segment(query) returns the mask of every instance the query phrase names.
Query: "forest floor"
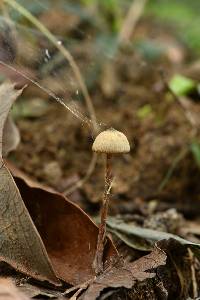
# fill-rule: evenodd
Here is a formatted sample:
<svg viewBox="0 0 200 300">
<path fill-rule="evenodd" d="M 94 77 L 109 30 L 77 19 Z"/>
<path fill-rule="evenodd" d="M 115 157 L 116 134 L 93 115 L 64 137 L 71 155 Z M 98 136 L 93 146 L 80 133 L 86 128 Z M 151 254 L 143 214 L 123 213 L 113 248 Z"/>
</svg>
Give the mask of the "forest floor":
<svg viewBox="0 0 200 300">
<path fill-rule="evenodd" d="M 137 40 L 138 37 L 147 37 L 160 45 L 164 45 L 162 49 L 150 57 L 132 44 L 118 49 L 112 57 L 101 55 L 101 51 L 94 46 L 93 38 L 87 38 L 95 35 L 94 29 L 87 23 L 71 17 L 60 29 L 57 24 L 66 18 L 63 12 L 48 11 L 40 16 L 40 20 L 57 35 L 66 34 L 77 38 L 78 43 L 72 45 L 70 50 L 87 83 L 101 131 L 112 127 L 125 133 L 131 145 L 131 153 L 113 158 L 113 172 L 115 177 L 112 187 L 112 194 L 109 212 L 110 219 L 109 232 L 119 252 L 128 263 L 149 253 L 149 242 L 153 237 L 145 238 L 143 234 L 139 236 L 130 233 L 127 228 L 141 228 L 173 234 L 195 243 L 200 244 L 200 168 L 200 148 L 198 142 L 200 135 L 200 123 L 199 119 L 200 107 L 198 88 L 176 95 L 171 92 L 169 84 L 176 75 L 180 74 L 198 83 L 200 79 L 200 64 L 195 55 L 178 39 L 173 27 L 144 17 L 137 25 L 132 40 Z M 63 194 L 71 201 L 79 206 L 91 217 L 98 222 L 99 211 L 104 187 L 104 160 L 102 155 L 98 155 L 96 165 L 89 179 L 80 187 L 71 189 L 87 173 L 92 157 L 92 144 L 95 137 L 93 132 L 84 122 L 77 119 L 46 93 L 25 79 L 28 86 L 24 91 L 22 97 L 17 100 L 12 111 L 12 115 L 20 131 L 21 139 L 19 147 L 7 157 L 14 165 L 34 180 Z M 109 288 L 102 294 L 100 299 L 168 299 L 183 299 L 196 299 L 200 293 L 199 284 L 200 280 L 198 255 L 194 255 L 190 248 L 175 239 L 167 239 L 164 234 L 162 240 L 158 239 L 158 245 L 167 255 L 166 266 L 159 266 L 156 272 L 156 278 L 143 281 L 133 286 L 132 289 L 116 288 L 109 295 Z M 70 66 L 49 43 L 40 36 L 34 39 L 34 46 L 22 36 L 23 48 L 18 47 L 17 65 L 22 72 L 27 72 L 31 78 L 39 78 L 39 83 L 63 99 L 67 105 L 90 117 L 77 83 L 73 78 Z M 45 51 L 34 51 L 39 46 L 43 49 L 47 49 L 51 58 L 48 64 L 35 63 L 45 59 Z M 8 75 L 21 83 L 25 80 L 12 72 Z M 23 55 L 28 49 L 32 50 L 30 57 Z M 84 36 L 80 35 L 84 27 Z"/>
</svg>

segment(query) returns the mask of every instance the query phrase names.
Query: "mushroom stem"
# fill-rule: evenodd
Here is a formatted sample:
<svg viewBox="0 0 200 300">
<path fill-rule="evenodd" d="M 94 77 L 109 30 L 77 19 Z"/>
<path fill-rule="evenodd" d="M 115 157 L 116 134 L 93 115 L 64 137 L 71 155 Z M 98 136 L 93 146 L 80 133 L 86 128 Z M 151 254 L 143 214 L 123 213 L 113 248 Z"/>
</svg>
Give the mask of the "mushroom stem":
<svg viewBox="0 0 200 300">
<path fill-rule="evenodd" d="M 105 185 L 102 203 L 101 214 L 101 223 L 100 223 L 98 236 L 96 252 L 95 257 L 93 264 L 95 271 L 96 274 L 100 274 L 103 270 L 103 259 L 104 249 L 106 238 L 106 224 L 110 194 L 110 190 L 112 182 L 112 167 L 111 162 L 112 154 L 106 154 L 106 159 L 105 180 Z"/>
</svg>

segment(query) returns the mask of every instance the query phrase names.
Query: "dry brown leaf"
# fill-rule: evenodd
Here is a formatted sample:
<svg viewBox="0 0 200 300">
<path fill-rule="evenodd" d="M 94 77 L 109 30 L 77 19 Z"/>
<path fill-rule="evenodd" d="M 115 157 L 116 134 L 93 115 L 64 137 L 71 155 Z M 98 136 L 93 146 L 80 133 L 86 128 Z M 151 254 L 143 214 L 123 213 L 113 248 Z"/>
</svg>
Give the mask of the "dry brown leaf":
<svg viewBox="0 0 200 300">
<path fill-rule="evenodd" d="M 14 85 L 15 84 L 8 83 L 8 82 L 1 85 L 0 86 L 0 140 L 1 144 L 2 145 L 3 137 L 4 130 L 6 121 L 8 117 L 9 111 L 12 105 L 17 98 L 22 92 L 22 90 L 15 90 Z M 2 160 L 2 147 L 1 145 L 0 149 L 0 157 Z"/>
<path fill-rule="evenodd" d="M 18 129 L 13 120 L 11 116 L 9 115 L 5 123 L 3 133 L 3 157 L 5 157 L 9 154 L 8 153 L 16 149 L 20 141 L 20 134 Z"/>
<path fill-rule="evenodd" d="M 92 266 L 94 258 L 98 233 L 98 228 L 83 210 L 71 202 L 62 195 L 48 188 L 43 187 L 25 177 L 24 179 L 15 176 L 15 181 L 19 189 L 25 204 L 38 230 L 47 250 L 50 259 L 57 276 L 58 277 L 71 284 L 79 284 L 88 280 L 95 275 Z M 109 259 L 117 254 L 116 249 L 109 238 L 105 252 L 105 260 L 109 261 Z M 12 172 L 21 177 L 24 175 L 12 167 Z"/>
<path fill-rule="evenodd" d="M 22 90 L 15 90 L 14 85 L 10 83 L 5 83 L 0 86 L 0 167 L 0 179 L 1 183 L 0 190 L 0 229 L 1 227 L 0 236 L 0 260 L 6 262 L 16 269 L 37 279 L 42 280 L 47 280 L 57 285 L 59 282 L 55 275 L 42 241 L 36 229 L 24 204 L 18 189 L 9 171 L 2 160 L 2 146 L 3 130 L 10 108 L 17 97 L 21 94 Z"/>
<path fill-rule="evenodd" d="M 19 291 L 14 285 L 10 279 L 5 278 L 1 278 L 0 281 L 0 300 L 27 300 L 31 299 L 29 298 Z"/>
<path fill-rule="evenodd" d="M 124 287 L 129 289 L 133 287 L 136 281 L 142 281 L 151 278 L 155 277 L 156 273 L 153 271 L 160 266 L 165 265 L 166 261 L 166 256 L 165 252 L 156 247 L 155 247 L 151 253 L 131 263 L 125 263 L 122 259 L 117 262 L 113 267 L 111 267 L 100 276 L 92 283 L 84 294 L 82 300 L 95 300 L 105 288 L 115 288 Z"/>
</svg>

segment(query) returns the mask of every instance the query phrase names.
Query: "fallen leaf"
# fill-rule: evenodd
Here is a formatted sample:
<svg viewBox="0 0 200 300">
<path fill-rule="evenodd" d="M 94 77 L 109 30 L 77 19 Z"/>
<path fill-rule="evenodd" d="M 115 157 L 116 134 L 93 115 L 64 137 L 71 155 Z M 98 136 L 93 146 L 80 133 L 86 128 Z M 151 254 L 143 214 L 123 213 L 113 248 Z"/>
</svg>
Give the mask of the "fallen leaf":
<svg viewBox="0 0 200 300">
<path fill-rule="evenodd" d="M 187 299 L 191 293 L 191 288 L 194 279 L 191 275 L 191 268 L 195 268 L 193 264 L 194 260 L 190 254 L 193 251 L 188 251 L 187 246 L 185 246 L 176 240 L 174 239 L 170 239 L 166 240 L 163 240 L 156 243 L 156 245 L 166 253 L 168 257 L 166 267 L 158 269 L 157 273 L 159 278 L 163 283 L 168 292 L 168 299 Z"/>
<path fill-rule="evenodd" d="M 152 249 L 153 243 L 148 240 L 144 239 L 146 238 L 139 237 L 133 234 L 127 234 L 118 230 L 112 229 L 108 227 L 109 232 L 116 236 L 116 237 L 122 241 L 127 245 L 132 248 L 141 251 L 149 251 Z"/>
<path fill-rule="evenodd" d="M 193 154 L 194 159 L 198 167 L 200 168 L 200 145 L 197 141 L 193 141 L 190 145 L 190 149 L 192 154 Z"/>
<path fill-rule="evenodd" d="M 7 83 L 9 82 L 0 85 L 0 140 L 2 143 L 4 130 L 7 122 L 6 121 L 8 117 L 9 111 L 12 105 L 17 98 L 22 92 L 22 88 L 21 90 L 15 90 L 14 85 L 15 84 Z M 2 145 L 0 148 L 0 157 L 2 160 Z"/>
<path fill-rule="evenodd" d="M 13 120 L 11 116 L 9 115 L 5 123 L 3 133 L 3 157 L 5 157 L 9 154 L 8 153 L 16 149 L 20 141 L 20 134 L 18 129 Z"/>
<path fill-rule="evenodd" d="M 184 76 L 179 74 L 175 74 L 171 79 L 169 83 L 169 85 L 172 91 L 178 96 L 183 96 L 188 94 L 192 91 L 197 87 L 197 83 L 193 80 Z"/>
<path fill-rule="evenodd" d="M 5 278 L 1 278 L 0 281 L 0 300 L 27 300 L 31 299 L 29 298 L 18 290 L 15 286 L 10 279 Z"/>
<path fill-rule="evenodd" d="M 108 229 L 109 227 L 114 234 L 115 234 L 120 238 L 129 246 L 133 248 L 138 250 L 149 251 L 150 247 L 151 249 L 155 243 L 162 240 L 166 240 L 173 239 L 180 243 L 180 244 L 190 248 L 194 251 L 195 254 L 199 259 L 200 255 L 200 244 L 189 241 L 174 234 L 169 233 L 155 230 L 146 228 L 139 227 L 132 224 L 128 224 L 124 222 L 113 217 L 112 219 L 111 216 L 107 222 Z"/>
<path fill-rule="evenodd" d="M 97 277 L 88 288 L 84 294 L 82 300 L 95 300 L 100 294 L 104 289 L 111 288 L 115 288 L 124 287 L 128 289 L 132 288 L 137 281 L 143 281 L 152 278 L 156 276 L 155 269 L 160 266 L 165 265 L 167 256 L 166 256 L 165 252 L 156 247 L 154 247 L 153 251 L 149 254 L 131 263 L 127 263 L 120 259 L 117 262 L 117 263 L 104 272 L 101 276 Z"/>
<path fill-rule="evenodd" d="M 0 260 L 6 262 L 19 271 L 40 280 L 47 280 L 57 285 L 59 282 L 55 275 L 42 241 L 37 231 L 24 204 L 18 189 L 9 171 L 2 160 L 2 147 L 3 131 L 8 114 L 11 107 L 16 98 L 21 94 L 22 90 L 15 90 L 14 84 L 9 83 L 5 83 L 0 86 L 0 165 L 0 179 L 1 183 L 0 190 L 0 226 L 1 230 L 0 235 Z"/>
<path fill-rule="evenodd" d="M 28 179 L 15 177 L 15 181 L 23 198 L 24 202 L 39 233 L 43 241 L 54 269 L 57 277 L 71 284 L 76 285 L 86 281 L 95 275 L 92 266 L 95 254 L 98 232 L 98 228 L 83 210 L 71 202 L 61 194 L 53 191 L 53 190 L 40 185 Z M 109 238 L 105 251 L 105 260 L 108 261 L 117 254 L 116 249 Z M 12 168 L 13 174 L 22 177 L 22 173 Z"/>
</svg>

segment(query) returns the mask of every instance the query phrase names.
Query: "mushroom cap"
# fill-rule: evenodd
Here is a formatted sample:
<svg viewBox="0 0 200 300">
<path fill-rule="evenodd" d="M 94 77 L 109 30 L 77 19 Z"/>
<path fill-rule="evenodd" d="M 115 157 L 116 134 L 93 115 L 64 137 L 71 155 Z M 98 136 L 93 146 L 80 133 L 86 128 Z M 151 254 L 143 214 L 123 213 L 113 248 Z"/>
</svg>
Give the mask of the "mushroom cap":
<svg viewBox="0 0 200 300">
<path fill-rule="evenodd" d="M 124 153 L 128 153 L 130 150 L 130 145 L 126 136 L 121 132 L 111 128 L 100 133 L 96 138 L 93 144 L 92 149 L 95 152 L 106 153 L 111 154 Z"/>
</svg>

